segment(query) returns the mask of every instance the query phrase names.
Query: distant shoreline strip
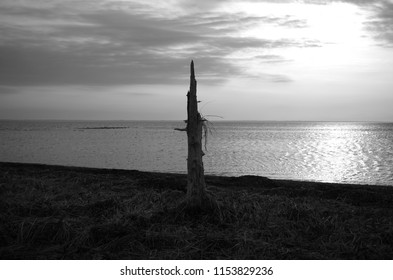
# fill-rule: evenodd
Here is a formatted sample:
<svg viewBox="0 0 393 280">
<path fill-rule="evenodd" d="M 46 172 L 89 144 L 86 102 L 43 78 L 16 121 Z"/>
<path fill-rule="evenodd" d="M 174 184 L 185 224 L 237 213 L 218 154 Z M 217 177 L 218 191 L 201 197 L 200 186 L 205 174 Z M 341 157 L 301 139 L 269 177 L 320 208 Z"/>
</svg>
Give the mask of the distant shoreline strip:
<svg viewBox="0 0 393 280">
<path fill-rule="evenodd" d="M 102 126 L 100 127 L 86 127 L 76 128 L 79 130 L 87 130 L 102 129 L 126 129 L 130 127 L 126 126 L 118 126 L 114 127 Z"/>
</svg>

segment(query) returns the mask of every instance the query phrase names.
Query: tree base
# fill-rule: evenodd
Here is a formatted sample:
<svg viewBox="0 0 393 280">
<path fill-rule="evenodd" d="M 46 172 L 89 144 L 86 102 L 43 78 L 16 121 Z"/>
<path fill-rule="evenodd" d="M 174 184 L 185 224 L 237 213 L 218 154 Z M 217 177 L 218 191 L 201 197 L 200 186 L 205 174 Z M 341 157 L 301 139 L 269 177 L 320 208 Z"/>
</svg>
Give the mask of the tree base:
<svg viewBox="0 0 393 280">
<path fill-rule="evenodd" d="M 221 209 L 219 204 L 211 194 L 207 193 L 201 198 L 196 199 L 192 198 L 186 198 L 178 204 L 175 210 L 178 216 L 187 216 L 196 218 L 202 215 L 210 214 L 221 216 Z"/>
</svg>

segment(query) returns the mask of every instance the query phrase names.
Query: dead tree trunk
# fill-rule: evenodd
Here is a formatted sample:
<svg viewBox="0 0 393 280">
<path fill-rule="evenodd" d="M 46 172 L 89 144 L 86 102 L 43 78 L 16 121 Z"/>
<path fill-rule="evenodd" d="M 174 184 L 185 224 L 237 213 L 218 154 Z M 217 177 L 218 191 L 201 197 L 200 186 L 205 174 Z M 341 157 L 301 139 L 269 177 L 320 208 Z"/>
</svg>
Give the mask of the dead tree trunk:
<svg viewBox="0 0 393 280">
<path fill-rule="evenodd" d="M 188 173 L 187 180 L 187 199 L 191 207 L 200 207 L 205 203 L 206 197 L 204 171 L 202 157 L 204 154 L 202 150 L 202 131 L 203 119 L 198 111 L 197 90 L 197 82 L 195 79 L 194 64 L 191 60 L 190 72 L 191 70 L 190 81 L 190 89 L 187 95 L 187 126 L 188 148 L 187 169 Z"/>
<path fill-rule="evenodd" d="M 204 174 L 204 170 L 202 158 L 204 154 L 202 150 L 202 128 L 205 120 L 203 119 L 198 111 L 197 90 L 197 82 L 195 79 L 194 64 L 191 60 L 190 72 L 191 70 L 190 81 L 190 88 L 187 95 L 187 127 L 184 129 L 175 129 L 187 132 L 188 144 L 187 173 L 187 190 L 186 207 L 189 209 L 206 209 L 214 207 L 215 203 L 208 194 L 207 196 Z"/>
</svg>

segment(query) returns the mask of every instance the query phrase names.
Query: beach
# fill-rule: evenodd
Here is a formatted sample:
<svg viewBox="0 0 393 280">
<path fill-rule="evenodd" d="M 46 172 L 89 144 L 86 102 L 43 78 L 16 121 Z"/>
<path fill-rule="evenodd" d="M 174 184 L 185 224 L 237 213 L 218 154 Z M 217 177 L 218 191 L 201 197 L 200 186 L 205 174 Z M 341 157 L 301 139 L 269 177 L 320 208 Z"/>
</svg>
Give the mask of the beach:
<svg viewBox="0 0 393 280">
<path fill-rule="evenodd" d="M 186 188 L 186 175 L 182 174 L 143 172 L 132 170 L 104 169 L 16 163 L 0 163 L 0 259 L 281 259 L 393 259 L 393 186 L 380 186 L 275 180 L 256 176 L 224 177 L 216 176 L 206 176 L 206 183 L 209 192 L 219 204 L 219 211 L 189 214 L 179 212 L 176 207 L 185 196 Z"/>
</svg>

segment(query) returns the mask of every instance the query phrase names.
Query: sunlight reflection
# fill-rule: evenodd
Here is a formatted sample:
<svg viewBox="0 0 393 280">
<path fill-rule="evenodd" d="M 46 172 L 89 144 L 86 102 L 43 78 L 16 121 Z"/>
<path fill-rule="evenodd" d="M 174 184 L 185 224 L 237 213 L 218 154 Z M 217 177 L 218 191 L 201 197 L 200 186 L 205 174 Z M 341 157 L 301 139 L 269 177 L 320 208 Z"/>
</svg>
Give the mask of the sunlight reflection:
<svg viewBox="0 0 393 280">
<path fill-rule="evenodd" d="M 321 127 L 319 135 L 317 138 L 318 144 L 316 145 L 315 160 L 319 164 L 312 163 L 315 177 L 314 179 L 323 181 L 323 180 L 335 182 L 343 182 L 358 174 L 367 157 L 363 148 L 363 136 L 357 128 L 356 126 L 350 127 L 346 125 L 340 125 L 326 124 Z"/>
</svg>

